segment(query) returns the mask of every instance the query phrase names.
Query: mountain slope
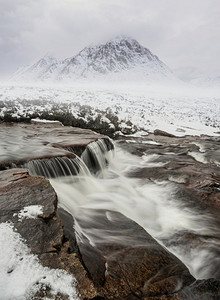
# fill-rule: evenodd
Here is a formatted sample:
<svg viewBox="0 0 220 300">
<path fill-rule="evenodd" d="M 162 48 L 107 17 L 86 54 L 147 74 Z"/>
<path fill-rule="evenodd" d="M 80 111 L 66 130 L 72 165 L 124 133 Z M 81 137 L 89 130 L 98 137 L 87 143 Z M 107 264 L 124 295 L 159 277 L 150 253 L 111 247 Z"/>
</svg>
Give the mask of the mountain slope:
<svg viewBox="0 0 220 300">
<path fill-rule="evenodd" d="M 101 79 L 134 79 L 138 80 L 141 79 L 145 80 L 151 78 L 159 79 L 164 78 L 174 78 L 170 70 L 156 55 L 152 54 L 150 50 L 142 46 L 134 39 L 126 37 L 118 37 L 109 41 L 105 44 L 87 47 L 78 53 L 75 57 L 69 58 L 59 62 L 55 58 L 45 57 L 26 69 L 15 75 L 15 78 L 20 79 L 30 78 L 37 80 L 55 80 L 64 81 L 68 80 Z"/>
<path fill-rule="evenodd" d="M 57 65 L 58 63 L 57 59 L 56 58 L 49 55 L 45 55 L 45 56 L 32 65 L 20 69 L 15 73 L 13 74 L 11 79 L 14 80 L 39 80 L 43 77 L 45 73 L 47 73 L 50 68 L 54 65 Z"/>
</svg>

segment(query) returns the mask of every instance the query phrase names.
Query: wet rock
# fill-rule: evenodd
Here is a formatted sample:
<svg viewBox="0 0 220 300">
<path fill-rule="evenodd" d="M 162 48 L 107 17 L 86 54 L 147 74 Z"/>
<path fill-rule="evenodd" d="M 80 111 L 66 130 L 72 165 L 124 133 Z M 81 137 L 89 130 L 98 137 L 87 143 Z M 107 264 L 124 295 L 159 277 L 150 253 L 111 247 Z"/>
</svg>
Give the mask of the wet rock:
<svg viewBox="0 0 220 300">
<path fill-rule="evenodd" d="M 145 167 L 142 166 L 128 175 L 132 177 L 145 178 L 154 181 L 158 180 L 162 181 L 166 180 L 175 183 L 178 187 L 179 191 L 177 196 L 190 205 L 202 210 L 207 209 L 211 211 L 214 215 L 216 210 L 220 211 L 220 171 L 219 167 L 220 163 L 219 154 L 220 149 L 219 147 L 220 143 L 218 138 L 214 137 L 192 137 L 190 136 L 178 138 L 177 137 L 173 138 L 162 136 L 156 136 L 151 134 L 145 138 L 133 138 L 133 143 L 127 143 L 127 141 L 122 139 L 118 142 L 120 146 L 133 154 L 138 153 L 138 155 L 146 159 Z M 197 160 L 190 153 L 195 153 L 204 157 L 204 161 Z M 151 141 L 158 143 L 157 145 L 147 143 Z"/>
<path fill-rule="evenodd" d="M 198 280 L 189 286 L 185 288 L 180 293 L 179 292 L 181 299 L 192 300 L 216 300 L 220 299 L 220 281 L 210 278 L 212 279 L 204 280 Z"/>
<path fill-rule="evenodd" d="M 19 222 L 19 213 L 24 207 L 28 207 L 32 205 L 38 205 L 42 207 L 42 212 L 37 216 L 40 221 L 52 219 L 55 214 L 56 209 L 57 205 L 57 197 L 55 192 L 48 180 L 42 177 L 33 177 L 28 174 L 28 170 L 24 169 L 9 169 L 11 170 L 0 171 L 0 221 L 3 222 L 8 220 L 15 221 Z"/>
<path fill-rule="evenodd" d="M 67 212 L 60 208 L 57 214 L 57 197 L 48 180 L 42 177 L 30 176 L 25 169 L 11 169 L 0 172 L 0 222 L 11 221 L 16 229 L 25 240 L 32 253 L 37 254 L 43 266 L 62 269 L 73 275 L 77 281 L 77 288 L 81 299 L 149 299 L 156 300 L 177 299 L 186 300 L 193 295 L 192 299 L 218 299 L 219 291 L 219 282 L 215 280 L 196 281 L 182 262 L 158 243 L 140 226 L 120 213 L 110 211 L 86 209 L 76 212 L 75 219 Z M 46 298 L 66 299 L 64 295 L 59 294 L 55 296 L 51 294 L 50 287 L 46 286 L 35 298 L 40 300 Z M 25 214 L 25 209 L 38 205 L 42 209 L 32 217 Z"/>
<path fill-rule="evenodd" d="M 12 169 L 0 172 L 0 222 L 11 221 L 14 225 L 14 226 L 25 240 L 27 244 L 35 254 L 41 254 L 47 252 L 57 251 L 57 248 L 60 248 L 62 244 L 62 238 L 63 234 L 62 230 L 62 226 L 56 216 L 57 198 L 56 194 L 48 180 L 42 177 L 33 177 L 28 174 L 27 170 L 21 169 Z M 42 208 L 39 214 L 31 215 L 33 208 L 37 209 L 38 207 Z"/>
<path fill-rule="evenodd" d="M 121 214 L 113 211 L 95 210 L 85 210 L 78 212 L 75 217 L 77 226 L 76 225 L 77 240 L 79 249 L 83 262 L 99 291 L 99 295 L 105 299 L 138 299 L 165 294 L 170 294 L 183 287 L 192 283 L 194 279 L 182 262 L 155 241 L 146 231 L 133 221 Z M 100 258 L 93 261 L 93 255 L 88 256 L 88 250 L 93 249 L 98 253 Z M 96 274 L 98 270 L 106 267 L 102 280 L 97 280 Z"/>
<path fill-rule="evenodd" d="M 22 165 L 33 160 L 63 157 L 74 158 L 76 153 L 80 157 L 88 144 L 102 138 L 108 142 L 109 140 L 106 136 L 98 134 L 90 130 L 64 126 L 51 126 L 50 123 L 41 124 L 5 123 L 0 123 L 0 138 L 1 142 L 0 157 L 0 170 L 2 170 L 16 166 Z"/>
</svg>

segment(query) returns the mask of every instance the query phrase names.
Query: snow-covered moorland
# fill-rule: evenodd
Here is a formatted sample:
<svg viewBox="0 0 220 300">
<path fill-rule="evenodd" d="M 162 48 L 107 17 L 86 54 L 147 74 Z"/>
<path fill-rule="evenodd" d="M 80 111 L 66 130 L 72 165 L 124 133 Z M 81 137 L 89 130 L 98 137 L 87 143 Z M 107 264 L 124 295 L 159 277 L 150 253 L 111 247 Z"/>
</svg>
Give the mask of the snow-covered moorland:
<svg viewBox="0 0 220 300">
<path fill-rule="evenodd" d="M 61 121 L 66 125 L 70 125 L 82 127 L 88 127 L 95 130 L 112 134 L 116 132 L 129 133 L 134 133 L 141 130 L 148 131 L 152 131 L 157 128 L 168 131 L 176 135 L 193 134 L 191 135 L 202 134 L 216 135 L 220 129 L 220 97 L 214 91 L 208 90 L 190 89 L 181 87 L 173 88 L 162 86 L 157 87 L 153 86 L 133 85 L 128 86 L 122 85 L 115 85 L 111 86 L 82 84 L 76 86 L 46 85 L 32 85 L 32 86 L 5 84 L 0 87 L 0 118 L 3 120 L 27 120 L 38 117 L 46 119 L 57 119 Z"/>
</svg>

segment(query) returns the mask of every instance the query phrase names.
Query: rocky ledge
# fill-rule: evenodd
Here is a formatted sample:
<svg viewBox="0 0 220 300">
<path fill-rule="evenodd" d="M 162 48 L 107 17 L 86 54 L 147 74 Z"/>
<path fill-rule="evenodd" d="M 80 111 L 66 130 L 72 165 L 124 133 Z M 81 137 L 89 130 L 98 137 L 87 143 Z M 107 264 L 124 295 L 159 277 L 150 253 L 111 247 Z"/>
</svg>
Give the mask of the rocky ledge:
<svg viewBox="0 0 220 300">
<path fill-rule="evenodd" d="M 1 142 L 0 155 L 0 171 L 15 166 L 21 166 L 30 161 L 36 160 L 51 159 L 59 157 L 75 158 L 76 155 L 80 156 L 89 144 L 98 140 L 99 139 L 106 141 L 107 146 L 111 147 L 108 137 L 97 133 L 91 130 L 72 127 L 63 126 L 58 122 L 50 123 L 52 122 L 42 122 L 36 121 L 32 124 L 22 123 L 0 123 L 0 138 Z M 74 149 L 74 154 L 72 150 L 72 149 Z"/>
</svg>

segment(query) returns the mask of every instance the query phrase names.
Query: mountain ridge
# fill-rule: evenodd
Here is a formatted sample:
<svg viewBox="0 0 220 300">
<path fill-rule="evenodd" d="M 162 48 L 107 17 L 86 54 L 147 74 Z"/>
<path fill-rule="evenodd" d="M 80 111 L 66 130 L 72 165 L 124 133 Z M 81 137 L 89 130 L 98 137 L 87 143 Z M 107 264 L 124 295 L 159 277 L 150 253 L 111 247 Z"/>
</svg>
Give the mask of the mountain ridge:
<svg viewBox="0 0 220 300">
<path fill-rule="evenodd" d="M 165 78 L 175 78 L 171 70 L 155 55 L 147 48 L 140 45 L 135 39 L 125 36 L 121 36 L 110 40 L 103 44 L 87 46 L 74 56 L 63 60 L 58 60 L 51 56 L 45 56 L 32 65 L 15 73 L 12 77 L 13 80 L 26 80 L 30 79 L 44 81 L 50 80 L 54 81 L 79 80 L 90 79 L 88 80 L 97 79 L 120 78 L 120 75 L 125 78 L 134 78 L 143 80 L 155 77 L 160 79 Z"/>
</svg>

